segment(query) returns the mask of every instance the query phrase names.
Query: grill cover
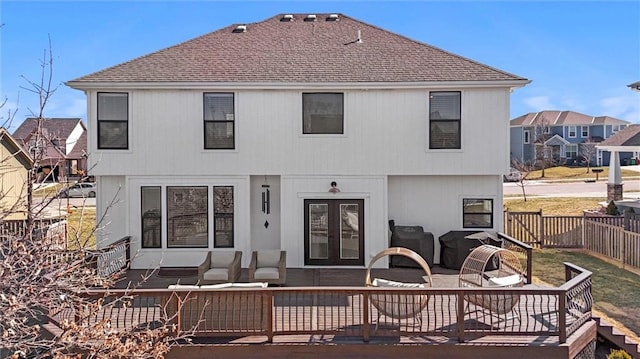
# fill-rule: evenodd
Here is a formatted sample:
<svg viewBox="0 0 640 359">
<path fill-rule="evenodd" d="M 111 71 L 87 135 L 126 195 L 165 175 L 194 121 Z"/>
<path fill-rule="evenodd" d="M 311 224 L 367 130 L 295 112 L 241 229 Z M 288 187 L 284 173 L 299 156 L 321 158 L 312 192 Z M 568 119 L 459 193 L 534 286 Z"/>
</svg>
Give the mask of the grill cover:
<svg viewBox="0 0 640 359">
<path fill-rule="evenodd" d="M 390 247 L 402 247 L 410 249 L 422 256 L 431 268 L 433 267 L 434 247 L 434 237 L 432 233 L 428 232 L 425 233 L 422 226 L 400 226 L 390 225 L 392 233 Z M 391 267 L 405 267 L 420 268 L 419 264 L 409 258 L 401 256 L 390 256 L 390 263 Z"/>
</svg>

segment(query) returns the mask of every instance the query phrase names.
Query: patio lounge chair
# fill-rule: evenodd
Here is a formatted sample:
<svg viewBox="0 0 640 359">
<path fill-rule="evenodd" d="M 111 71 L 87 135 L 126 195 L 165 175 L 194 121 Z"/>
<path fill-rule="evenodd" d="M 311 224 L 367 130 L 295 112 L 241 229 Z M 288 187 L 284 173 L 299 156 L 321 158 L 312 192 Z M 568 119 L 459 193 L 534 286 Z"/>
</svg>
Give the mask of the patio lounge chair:
<svg viewBox="0 0 640 359">
<path fill-rule="evenodd" d="M 365 280 L 365 286 L 370 287 L 403 288 L 412 288 L 419 289 L 433 286 L 430 268 L 424 259 L 415 252 L 407 248 L 399 247 L 391 247 L 380 252 L 372 258 L 367 269 Z M 429 297 L 425 294 L 372 294 L 370 297 L 371 304 L 378 310 L 376 329 L 382 315 L 396 320 L 414 318 L 420 326 L 422 322 L 421 312 L 426 307 Z M 371 270 L 375 262 L 385 256 L 391 256 L 394 255 L 401 255 L 412 259 L 418 263 L 425 273 L 423 277 L 426 283 L 410 283 L 398 282 L 377 278 L 371 281 Z"/>
<path fill-rule="evenodd" d="M 477 287 L 499 288 L 522 287 L 524 283 L 524 277 L 522 267 L 519 259 L 513 251 L 491 245 L 482 245 L 471 252 L 461 267 L 459 275 L 459 287 L 479 288 Z M 470 303 L 480 307 L 493 316 L 505 315 L 516 311 L 516 315 L 510 318 L 520 319 L 517 314 L 520 295 L 511 293 L 502 294 L 466 295 L 467 308 Z M 500 320 L 510 319 L 505 317 Z"/>
<path fill-rule="evenodd" d="M 238 280 L 241 272 L 241 261 L 242 251 L 209 251 L 204 261 L 198 268 L 198 279 L 200 285 L 215 284 L 231 282 L 234 282 Z"/>
<path fill-rule="evenodd" d="M 283 285 L 286 283 L 286 251 L 276 250 L 260 250 L 256 251 L 253 251 L 251 261 L 248 269 L 249 281 L 256 282 L 266 282 L 270 284 Z"/>
</svg>

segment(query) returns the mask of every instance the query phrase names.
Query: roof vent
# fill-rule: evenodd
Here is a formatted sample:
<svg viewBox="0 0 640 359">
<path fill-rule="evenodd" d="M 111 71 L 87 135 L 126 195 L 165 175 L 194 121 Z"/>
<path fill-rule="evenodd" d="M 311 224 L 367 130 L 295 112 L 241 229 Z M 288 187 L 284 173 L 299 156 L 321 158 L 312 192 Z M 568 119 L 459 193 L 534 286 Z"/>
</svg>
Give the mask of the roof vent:
<svg viewBox="0 0 640 359">
<path fill-rule="evenodd" d="M 292 14 L 286 14 L 279 20 L 282 22 L 289 22 L 293 21 L 294 18 Z"/>
<path fill-rule="evenodd" d="M 330 14 L 326 19 L 326 21 L 338 21 L 339 19 L 339 18 L 338 14 Z"/>
<path fill-rule="evenodd" d="M 311 22 L 316 21 L 316 15 L 314 14 L 310 14 L 306 16 L 304 20 L 306 22 Z"/>
<path fill-rule="evenodd" d="M 246 25 L 238 25 L 231 31 L 234 33 L 243 33 L 247 31 L 247 29 Z"/>
</svg>

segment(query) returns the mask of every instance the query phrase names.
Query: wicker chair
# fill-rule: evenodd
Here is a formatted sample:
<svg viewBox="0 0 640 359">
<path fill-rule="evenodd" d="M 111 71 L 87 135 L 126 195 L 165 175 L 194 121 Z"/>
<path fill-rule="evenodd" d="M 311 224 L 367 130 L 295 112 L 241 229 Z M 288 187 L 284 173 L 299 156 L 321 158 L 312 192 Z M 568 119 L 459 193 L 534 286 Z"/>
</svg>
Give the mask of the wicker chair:
<svg viewBox="0 0 640 359">
<path fill-rule="evenodd" d="M 366 287 L 411 288 L 419 289 L 433 286 L 430 268 L 424 259 L 417 253 L 407 248 L 399 247 L 391 247 L 380 252 L 372 258 L 367 269 L 365 280 Z M 371 294 L 370 299 L 373 306 L 377 309 L 378 313 L 377 323 L 379 323 L 381 317 L 385 316 L 396 320 L 413 318 L 417 320 L 420 326 L 422 322 L 421 312 L 426 307 L 429 297 L 425 294 Z M 372 282 L 371 277 L 371 270 L 374 263 L 385 256 L 391 256 L 393 255 L 399 255 L 407 257 L 418 263 L 425 273 L 423 277 L 426 283 L 411 283 L 397 282 L 376 278 Z"/>
<path fill-rule="evenodd" d="M 459 287 L 465 287 L 476 288 L 480 287 L 497 288 L 523 287 L 524 283 L 524 276 L 520 261 L 513 251 L 491 245 L 483 245 L 474 249 L 466 258 L 459 272 Z M 505 315 L 509 313 L 518 311 L 519 295 L 511 293 L 503 294 L 487 294 L 481 295 L 470 294 L 465 296 L 466 305 L 473 304 L 489 311 L 489 315 Z M 497 268 L 488 272 L 487 268 Z M 519 318 L 518 314 L 514 318 Z"/>
<path fill-rule="evenodd" d="M 241 261 L 242 251 L 214 251 L 212 252 L 208 252 L 203 263 L 198 268 L 198 277 L 200 285 L 215 284 L 230 282 L 234 282 L 239 279 L 241 271 Z"/>
<path fill-rule="evenodd" d="M 286 281 L 286 251 L 276 250 L 260 250 L 258 251 L 253 251 L 251 260 L 248 271 L 249 280 L 255 282 L 266 282 L 270 284 L 281 285 L 285 285 Z"/>
</svg>

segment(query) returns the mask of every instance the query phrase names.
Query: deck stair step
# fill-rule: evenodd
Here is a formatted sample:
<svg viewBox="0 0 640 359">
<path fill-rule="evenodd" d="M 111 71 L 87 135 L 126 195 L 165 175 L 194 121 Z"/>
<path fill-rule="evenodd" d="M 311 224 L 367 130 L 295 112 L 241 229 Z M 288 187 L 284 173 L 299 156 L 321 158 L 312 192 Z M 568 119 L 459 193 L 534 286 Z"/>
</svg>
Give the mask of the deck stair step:
<svg viewBox="0 0 640 359">
<path fill-rule="evenodd" d="M 631 355 L 635 359 L 640 359 L 640 344 L 631 338 L 630 338 L 605 319 L 596 314 L 591 314 L 598 327 L 598 334 L 611 342 Z"/>
</svg>

